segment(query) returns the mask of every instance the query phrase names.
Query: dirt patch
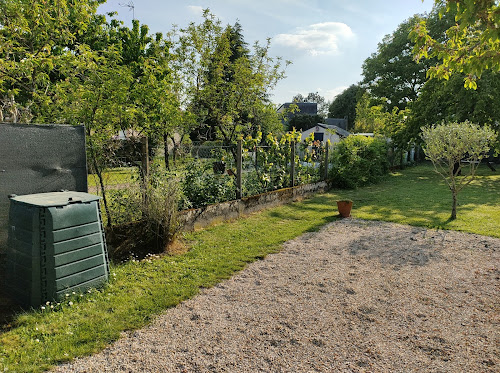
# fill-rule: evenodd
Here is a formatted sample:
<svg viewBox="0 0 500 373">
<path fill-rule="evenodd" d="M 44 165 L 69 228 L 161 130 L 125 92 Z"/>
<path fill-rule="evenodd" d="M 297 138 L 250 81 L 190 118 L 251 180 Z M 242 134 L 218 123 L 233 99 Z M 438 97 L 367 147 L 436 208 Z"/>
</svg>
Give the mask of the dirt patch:
<svg viewBox="0 0 500 373">
<path fill-rule="evenodd" d="M 387 372 L 497 372 L 500 368 L 500 307 L 498 287 L 500 276 L 499 265 L 500 239 L 447 231 L 438 231 L 386 223 L 345 219 L 325 226 L 320 232 L 306 234 L 285 244 L 283 251 L 252 264 L 232 278 L 165 312 L 146 328 L 129 333 L 101 353 L 58 367 L 58 372 L 122 372 L 126 371 L 167 372 Z"/>
<path fill-rule="evenodd" d="M 176 239 L 166 242 L 160 234 L 156 234 L 143 222 L 140 221 L 131 223 L 119 225 L 106 230 L 106 237 L 109 259 L 116 263 L 122 262 L 132 258 L 140 260 L 151 254 L 158 254 L 177 255 L 182 254 L 188 251 L 188 247 L 183 242 Z"/>
</svg>

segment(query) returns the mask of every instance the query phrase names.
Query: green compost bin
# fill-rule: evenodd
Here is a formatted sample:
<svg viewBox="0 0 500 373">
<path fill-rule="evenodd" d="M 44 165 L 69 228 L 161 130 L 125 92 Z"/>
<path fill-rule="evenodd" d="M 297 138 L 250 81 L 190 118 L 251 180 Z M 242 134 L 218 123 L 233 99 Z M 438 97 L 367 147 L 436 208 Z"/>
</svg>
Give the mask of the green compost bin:
<svg viewBox="0 0 500 373">
<path fill-rule="evenodd" d="M 86 193 L 67 191 L 16 196 L 11 196 L 9 214 L 9 231 L 6 258 L 6 290 L 13 300 L 23 306 L 36 307 L 47 301 L 60 300 L 69 292 L 86 290 L 103 284 L 109 278 L 109 264 L 99 206 L 100 197 Z"/>
</svg>

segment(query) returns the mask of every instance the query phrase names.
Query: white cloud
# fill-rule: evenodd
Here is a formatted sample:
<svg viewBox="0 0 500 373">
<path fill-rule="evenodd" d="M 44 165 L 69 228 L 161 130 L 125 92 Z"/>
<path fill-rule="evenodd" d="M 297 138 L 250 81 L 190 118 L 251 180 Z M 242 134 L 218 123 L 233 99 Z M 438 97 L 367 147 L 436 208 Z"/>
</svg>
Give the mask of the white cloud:
<svg viewBox="0 0 500 373">
<path fill-rule="evenodd" d="M 337 54 L 342 44 L 353 40 L 355 35 L 349 26 L 343 23 L 335 22 L 327 22 L 321 23 L 313 24 L 304 28 L 298 28 L 296 32 L 291 34 L 278 34 L 274 39 L 275 42 L 282 45 L 306 51 L 313 56 L 327 54 Z"/>
<path fill-rule="evenodd" d="M 322 96 L 323 94 L 326 100 L 333 101 L 336 97 L 336 96 L 343 92 L 344 90 L 348 88 L 348 86 L 341 86 L 328 90 L 326 90 L 318 89 L 318 91 Z"/>
<path fill-rule="evenodd" d="M 197 16 L 201 16 L 203 13 L 203 7 L 199 6 L 195 6 L 191 5 L 187 7 L 190 13 L 195 15 Z"/>
</svg>

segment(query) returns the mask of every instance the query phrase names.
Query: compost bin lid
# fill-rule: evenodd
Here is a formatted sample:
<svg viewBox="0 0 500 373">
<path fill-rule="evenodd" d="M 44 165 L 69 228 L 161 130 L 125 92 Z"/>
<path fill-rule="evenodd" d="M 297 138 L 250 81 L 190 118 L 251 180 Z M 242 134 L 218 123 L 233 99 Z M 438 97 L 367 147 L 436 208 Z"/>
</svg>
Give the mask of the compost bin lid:
<svg viewBox="0 0 500 373">
<path fill-rule="evenodd" d="M 13 201 L 30 205 L 44 207 L 59 207 L 79 203 L 87 203 L 99 200 L 101 197 L 87 193 L 72 191 L 65 191 L 61 192 L 54 192 L 33 194 L 18 196 L 13 196 L 9 199 Z"/>
</svg>

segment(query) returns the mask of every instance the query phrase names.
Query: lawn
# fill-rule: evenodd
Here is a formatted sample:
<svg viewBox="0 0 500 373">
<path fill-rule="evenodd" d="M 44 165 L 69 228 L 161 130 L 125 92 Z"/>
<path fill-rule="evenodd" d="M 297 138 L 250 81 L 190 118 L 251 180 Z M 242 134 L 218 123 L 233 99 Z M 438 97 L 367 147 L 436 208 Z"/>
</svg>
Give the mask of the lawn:
<svg viewBox="0 0 500 373">
<path fill-rule="evenodd" d="M 340 198 L 354 199 L 353 217 L 384 220 L 429 227 L 459 230 L 500 237 L 500 174 L 481 167 L 478 179 L 459 195 L 458 220 L 448 221 L 451 210 L 451 194 L 428 165 L 408 169 L 388 176 L 386 180 L 376 185 L 351 191 L 333 191 L 304 201 L 275 208 L 232 222 L 217 225 L 205 230 L 183 235 L 183 239 L 190 248 L 187 254 L 172 257 L 164 256 L 112 266 L 112 278 L 105 288 L 84 294 L 69 294 L 65 302 L 45 305 L 45 309 L 39 309 L 19 314 L 9 327 L 0 332 L 0 371 L 38 372 L 78 356 L 94 353 L 120 337 L 121 331 L 141 328 L 161 311 L 197 294 L 200 288 L 210 287 L 245 267 L 248 263 L 280 250 L 282 243 L 309 231 L 315 231 L 325 224 L 338 218 L 334 201 Z"/>
<path fill-rule="evenodd" d="M 432 165 L 422 165 L 417 167 L 407 169 L 402 172 L 393 173 L 382 183 L 355 190 L 342 192 L 335 191 L 327 195 L 334 198 L 340 195 L 354 200 L 353 215 L 359 218 L 371 220 L 381 220 L 432 228 L 456 230 L 474 233 L 496 237 L 500 237 L 500 171 L 493 172 L 485 166 L 479 166 L 478 171 L 478 176 L 470 185 L 466 186 L 458 196 L 457 220 L 450 221 L 451 209 L 451 193 L 440 176 L 433 171 Z"/>
<path fill-rule="evenodd" d="M 118 167 L 109 169 L 103 172 L 103 180 L 106 186 L 110 187 L 123 185 L 127 185 L 133 183 L 135 178 L 136 180 L 139 176 L 139 169 L 136 167 Z M 90 190 L 96 190 L 99 184 L 99 180 L 96 174 L 89 174 L 88 177 L 88 186 Z"/>
</svg>

